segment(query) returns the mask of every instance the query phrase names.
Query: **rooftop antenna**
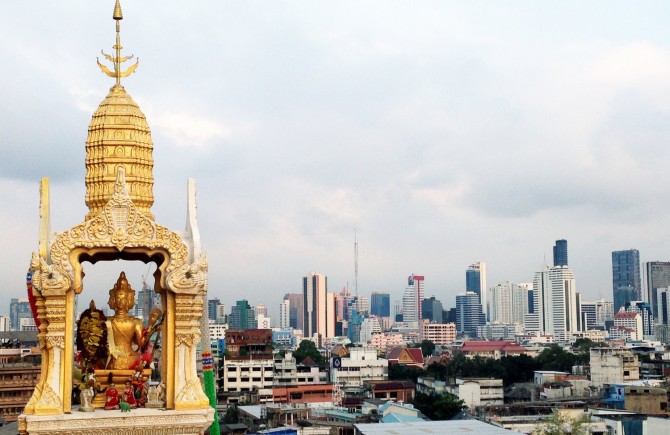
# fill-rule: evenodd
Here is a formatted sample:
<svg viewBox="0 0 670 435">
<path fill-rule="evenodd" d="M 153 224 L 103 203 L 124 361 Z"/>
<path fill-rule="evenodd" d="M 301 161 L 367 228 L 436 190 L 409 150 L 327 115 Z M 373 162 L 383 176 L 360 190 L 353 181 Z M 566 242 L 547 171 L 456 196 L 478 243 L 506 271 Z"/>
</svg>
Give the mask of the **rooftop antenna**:
<svg viewBox="0 0 670 435">
<path fill-rule="evenodd" d="M 355 229 L 354 255 L 355 259 L 354 271 L 355 273 L 354 280 L 355 296 L 358 297 L 358 252 L 357 233 Z"/>
</svg>

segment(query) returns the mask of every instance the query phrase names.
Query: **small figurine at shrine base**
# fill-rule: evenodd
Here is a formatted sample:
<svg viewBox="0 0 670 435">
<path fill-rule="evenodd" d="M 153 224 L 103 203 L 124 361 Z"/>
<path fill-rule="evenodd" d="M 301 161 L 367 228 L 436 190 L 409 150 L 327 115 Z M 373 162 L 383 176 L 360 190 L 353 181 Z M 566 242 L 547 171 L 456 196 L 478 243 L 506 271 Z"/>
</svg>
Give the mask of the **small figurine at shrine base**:
<svg viewBox="0 0 670 435">
<path fill-rule="evenodd" d="M 135 391 L 133 386 L 129 380 L 125 382 L 125 387 L 121 396 L 121 400 L 129 404 L 131 408 L 137 408 L 137 403 L 135 397 Z"/>
<path fill-rule="evenodd" d="M 164 393 L 165 385 L 161 382 L 160 384 L 148 387 L 147 402 L 145 406 L 148 408 L 161 408 L 165 406 L 164 399 Z"/>
<path fill-rule="evenodd" d="M 119 409 L 119 396 L 114 383 L 110 383 L 107 388 L 105 395 L 106 399 L 104 407 L 105 410 L 110 410 Z"/>
<path fill-rule="evenodd" d="M 93 406 L 91 405 L 94 394 L 93 388 L 92 386 L 88 386 L 82 390 L 80 394 L 80 399 L 81 403 L 79 407 L 79 411 L 86 412 L 93 412 L 94 410 Z"/>
</svg>

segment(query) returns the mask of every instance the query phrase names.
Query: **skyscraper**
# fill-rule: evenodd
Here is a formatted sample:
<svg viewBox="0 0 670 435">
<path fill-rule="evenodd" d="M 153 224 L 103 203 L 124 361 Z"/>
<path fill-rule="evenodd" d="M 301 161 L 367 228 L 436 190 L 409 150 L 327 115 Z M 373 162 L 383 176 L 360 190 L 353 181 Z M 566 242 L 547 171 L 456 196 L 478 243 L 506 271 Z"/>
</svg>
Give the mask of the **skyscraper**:
<svg viewBox="0 0 670 435">
<path fill-rule="evenodd" d="M 567 240 L 562 239 L 560 240 L 556 240 L 555 244 L 553 248 L 553 266 L 568 266 L 568 255 Z"/>
<path fill-rule="evenodd" d="M 285 329 L 291 327 L 290 322 L 290 300 L 285 299 L 280 303 L 279 318 L 279 329 Z"/>
<path fill-rule="evenodd" d="M 670 288 L 666 287 L 667 288 L 658 288 L 657 297 L 657 305 L 653 311 L 657 314 L 656 323 L 659 325 L 670 325 Z"/>
<path fill-rule="evenodd" d="M 579 326 L 577 312 L 577 301 L 575 281 L 574 275 L 569 267 L 565 266 L 553 267 L 549 270 L 549 281 L 551 289 L 552 323 L 551 332 L 557 340 L 568 340 L 571 333 L 579 330 Z"/>
<path fill-rule="evenodd" d="M 647 293 L 647 297 L 652 309 L 652 313 L 654 318 L 657 323 L 663 323 L 659 321 L 660 317 L 660 313 L 658 310 L 659 305 L 658 298 L 659 289 L 670 287 L 670 262 L 665 262 L 655 261 L 645 263 L 645 282 Z"/>
<path fill-rule="evenodd" d="M 209 320 L 211 320 L 216 321 L 217 317 L 217 308 L 221 303 L 222 302 L 218 298 L 208 299 L 208 316 Z"/>
<path fill-rule="evenodd" d="M 304 318 L 303 297 L 303 293 L 288 293 L 284 296 L 284 300 L 289 300 L 289 326 L 295 329 L 304 331 Z"/>
<path fill-rule="evenodd" d="M 334 336 L 335 330 L 335 303 L 334 294 L 327 292 L 327 276 L 312 272 L 303 278 L 303 295 L 304 329 L 305 337 L 311 337 L 315 334 L 319 334 L 323 337 L 330 337 Z"/>
<path fill-rule="evenodd" d="M 440 323 L 444 323 L 443 314 L 443 306 L 440 300 L 437 300 L 434 295 L 431 298 L 423 299 L 422 304 L 422 315 L 423 319 L 427 319 L 431 322 Z"/>
<path fill-rule="evenodd" d="M 612 272 L 614 304 L 615 311 L 617 311 L 627 303 L 636 300 L 641 300 L 641 285 L 639 253 L 638 249 L 628 249 L 630 250 L 616 251 L 612 252 Z"/>
<path fill-rule="evenodd" d="M 479 296 L 473 292 L 465 292 L 456 296 L 456 328 L 459 333 L 463 334 L 467 334 L 473 337 L 476 336 L 476 331 L 478 326 L 485 324 L 485 317 L 482 311 L 482 307 L 479 301 Z"/>
<path fill-rule="evenodd" d="M 236 302 L 236 304 L 231 307 L 231 312 L 229 318 L 229 329 L 240 329 L 244 330 L 249 329 L 255 329 L 257 326 L 255 311 L 253 307 L 249 305 L 248 301 L 243 299 Z"/>
<path fill-rule="evenodd" d="M 20 331 L 21 318 L 26 318 L 33 319 L 33 317 L 28 298 L 11 298 L 10 303 L 10 329 L 13 331 Z"/>
<path fill-rule="evenodd" d="M 551 334 L 559 341 L 569 340 L 570 333 L 579 330 L 579 320 L 577 312 L 577 299 L 575 281 L 571 268 L 564 266 L 549 267 L 545 264 L 540 271 L 536 272 L 533 284 L 533 304 L 536 312 L 525 316 L 526 322 L 542 333 Z"/>
<path fill-rule="evenodd" d="M 489 317 L 491 322 L 500 322 L 510 324 L 517 322 L 522 324 L 524 320 L 524 300 L 527 296 L 528 291 L 525 285 L 515 283 L 507 282 L 498 284 L 489 289 L 490 300 L 489 307 Z"/>
<path fill-rule="evenodd" d="M 579 311 L 581 331 L 587 331 L 593 328 L 597 323 L 597 302 L 585 301 L 581 301 L 580 306 L 580 313 Z"/>
<path fill-rule="evenodd" d="M 483 262 L 478 262 L 469 266 L 469 267 L 466 271 L 466 292 L 470 291 L 476 293 L 478 296 L 479 302 L 482 306 L 483 313 L 488 317 L 488 304 L 486 280 L 486 264 Z"/>
<path fill-rule="evenodd" d="M 422 318 L 421 306 L 421 302 L 424 298 L 424 276 L 420 276 L 412 274 L 408 278 L 408 284 L 403 295 L 403 322 L 420 322 Z"/>
<path fill-rule="evenodd" d="M 390 317 L 390 294 L 386 292 L 372 292 L 371 297 L 371 314 L 380 317 Z"/>
</svg>

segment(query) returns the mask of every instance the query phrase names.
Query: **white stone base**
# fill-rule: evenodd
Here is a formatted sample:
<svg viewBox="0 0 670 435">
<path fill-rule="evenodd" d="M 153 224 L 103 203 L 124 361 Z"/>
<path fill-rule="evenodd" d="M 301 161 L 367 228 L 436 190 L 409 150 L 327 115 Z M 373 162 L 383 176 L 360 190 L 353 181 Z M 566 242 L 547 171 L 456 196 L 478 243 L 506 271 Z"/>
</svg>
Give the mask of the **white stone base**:
<svg viewBox="0 0 670 435">
<path fill-rule="evenodd" d="M 80 412 L 76 410 L 69 414 L 46 416 L 28 415 L 22 414 L 19 418 L 19 431 L 23 434 L 62 434 L 73 435 L 77 434 L 100 435 L 153 435 L 174 434 L 197 435 L 202 434 L 212 423 L 214 416 L 214 409 L 210 408 L 201 410 L 184 411 L 164 410 L 139 408 L 126 412 L 115 410 L 106 411 L 97 409 L 93 412 Z"/>
</svg>

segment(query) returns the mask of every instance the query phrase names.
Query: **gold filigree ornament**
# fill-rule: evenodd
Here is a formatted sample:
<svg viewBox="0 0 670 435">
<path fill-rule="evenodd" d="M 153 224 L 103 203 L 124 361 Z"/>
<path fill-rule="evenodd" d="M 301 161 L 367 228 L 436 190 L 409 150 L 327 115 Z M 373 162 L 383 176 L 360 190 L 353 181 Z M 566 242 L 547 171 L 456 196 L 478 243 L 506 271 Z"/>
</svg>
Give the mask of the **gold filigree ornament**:
<svg viewBox="0 0 670 435">
<path fill-rule="evenodd" d="M 167 276 L 179 269 L 185 275 L 189 268 L 187 264 L 188 248 L 180 236 L 169 229 L 156 223 L 137 209 L 128 193 L 125 177 L 125 169 L 120 165 L 117 170 L 117 178 L 114 189 L 114 193 L 102 211 L 91 218 L 68 230 L 59 234 L 51 246 L 50 255 L 56 271 L 62 271 L 67 275 L 74 276 L 74 270 L 70 258 L 70 253 L 78 247 L 87 248 L 113 247 L 120 251 L 128 247 L 139 247 L 151 249 L 159 248 L 166 250 L 169 255 L 170 261 L 165 270 Z M 204 267 L 201 262 L 198 268 Z"/>
</svg>

